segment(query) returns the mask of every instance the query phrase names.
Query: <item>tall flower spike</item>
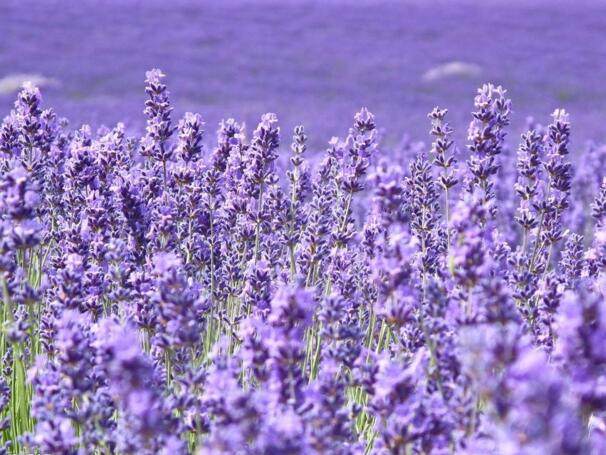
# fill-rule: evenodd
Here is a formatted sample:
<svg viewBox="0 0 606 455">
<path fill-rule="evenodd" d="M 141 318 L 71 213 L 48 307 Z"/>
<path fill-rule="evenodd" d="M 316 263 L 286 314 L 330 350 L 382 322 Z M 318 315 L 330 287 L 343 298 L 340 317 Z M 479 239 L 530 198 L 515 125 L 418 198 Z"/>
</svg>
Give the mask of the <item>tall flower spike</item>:
<svg viewBox="0 0 606 455">
<path fill-rule="evenodd" d="M 349 242 L 355 233 L 352 215 L 352 204 L 354 195 L 364 190 L 363 179 L 367 173 L 371 158 L 377 147 L 377 133 L 374 115 L 366 108 L 362 108 L 354 117 L 354 127 L 350 130 L 345 143 L 347 150 L 347 155 L 341 157 L 341 173 L 337 176 L 339 185 L 342 193 L 335 208 L 335 225 L 332 231 L 333 244 L 338 247 L 343 247 Z M 334 148 L 335 152 L 342 153 L 341 148 Z"/>
<path fill-rule="evenodd" d="M 244 177 L 246 194 L 252 199 L 251 204 L 252 209 L 251 220 L 255 230 L 254 256 L 255 262 L 260 256 L 260 248 L 263 235 L 269 226 L 269 218 L 266 207 L 267 205 L 264 196 L 268 186 L 276 183 L 278 179 L 275 173 L 275 162 L 278 157 L 277 151 L 280 137 L 280 129 L 277 125 L 278 120 L 276 115 L 272 113 L 263 114 L 262 119 L 254 133 L 254 136 L 246 157 L 246 165 Z"/>
<path fill-rule="evenodd" d="M 453 154 L 450 150 L 454 143 L 452 136 L 453 130 L 449 123 L 445 121 L 447 109 L 440 109 L 436 106 L 428 115 L 432 123 L 432 128 L 430 133 L 434 138 L 430 151 L 434 158 L 432 164 L 438 172 L 438 177 L 437 181 L 441 188 L 444 194 L 443 206 L 444 216 L 444 224 L 446 232 L 446 245 L 447 249 L 446 256 L 450 247 L 450 234 L 449 227 L 451 206 L 450 208 L 450 193 L 452 188 L 457 185 L 458 179 L 455 174 L 455 167 L 457 162 Z"/>
<path fill-rule="evenodd" d="M 496 211 L 494 188 L 494 182 L 490 179 L 499 172 L 500 165 L 497 157 L 502 151 L 506 133 L 504 129 L 509 123 L 509 116 L 511 112 L 511 102 L 505 95 L 506 91 L 500 86 L 496 87 L 490 83 L 480 88 L 474 102 L 476 110 L 473 114 L 473 119 L 469 127 L 468 135 L 470 156 L 467 164 L 470 175 L 467 183 L 468 191 L 473 192 L 479 189 L 483 202 L 487 205 L 491 217 L 495 217 Z"/>
<path fill-rule="evenodd" d="M 531 130 L 522 135 L 522 141 L 518 150 L 518 156 L 516 165 L 518 173 L 518 178 L 514 187 L 516 192 L 520 198 L 520 204 L 518 209 L 518 213 L 515 219 L 523 230 L 522 251 L 525 255 L 528 245 L 528 237 L 530 232 L 537 226 L 539 222 L 535 207 L 539 190 L 543 149 L 543 137 L 536 130 Z"/>
<path fill-rule="evenodd" d="M 141 154 L 145 156 L 151 156 L 154 160 L 165 163 L 172 157 L 172 151 L 167 142 L 175 130 L 172 126 L 171 117 L 172 108 L 169 101 L 167 87 L 162 81 L 165 75 L 160 69 L 152 69 L 146 73 L 146 92 L 149 98 L 145 103 L 145 107 L 144 112 L 147 117 L 147 122 L 146 135 L 141 143 Z"/>
<path fill-rule="evenodd" d="M 301 231 L 305 223 L 305 215 L 302 209 L 304 203 L 310 189 L 310 178 L 306 163 L 303 157 L 307 147 L 306 143 L 307 139 L 303 126 L 297 126 L 294 131 L 293 140 L 291 147 L 292 153 L 290 160 L 292 167 L 287 173 L 290 183 L 290 197 L 288 213 L 288 227 L 286 235 L 286 243 L 288 247 L 291 271 L 291 275 L 295 276 L 296 268 L 295 249 L 300 240 L 301 235 Z"/>
<path fill-rule="evenodd" d="M 529 271 L 535 270 L 545 272 L 549 267 L 554 245 L 563 237 L 562 216 L 564 211 L 569 205 L 569 194 L 571 187 L 572 172 L 571 163 L 567 160 L 570 132 L 570 126 L 568 114 L 563 110 L 555 110 L 552 115 L 553 121 L 549 126 L 546 147 L 547 156 L 544 162 L 547 179 L 543 200 L 536 204 L 540 214 Z"/>
<path fill-rule="evenodd" d="M 407 207 L 409 213 L 411 230 L 418 241 L 420 246 L 420 259 L 419 269 L 426 280 L 435 270 L 439 255 L 439 242 L 436 230 L 439 222 L 439 215 L 438 194 L 435 187 L 430 165 L 425 156 L 419 155 L 410 165 L 411 176 L 405 179 Z"/>
<path fill-rule="evenodd" d="M 43 144 L 43 133 L 40 118 L 42 111 L 40 107 L 41 99 L 41 94 L 38 88 L 27 81 L 18 96 L 15 106 L 16 117 L 19 127 L 18 141 L 20 148 L 20 160 L 24 168 L 31 173 L 40 152 L 40 148 Z"/>
</svg>

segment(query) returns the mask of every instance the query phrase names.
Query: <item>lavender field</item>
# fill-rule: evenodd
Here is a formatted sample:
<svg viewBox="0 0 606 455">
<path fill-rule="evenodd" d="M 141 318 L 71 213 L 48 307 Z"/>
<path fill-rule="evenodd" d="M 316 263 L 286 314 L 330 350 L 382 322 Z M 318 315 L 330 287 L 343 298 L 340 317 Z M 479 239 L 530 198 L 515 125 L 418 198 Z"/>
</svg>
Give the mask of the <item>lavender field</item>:
<svg viewBox="0 0 606 455">
<path fill-rule="evenodd" d="M 516 101 L 511 125 L 516 137 L 524 131 L 526 116 L 539 116 L 564 104 L 575 120 L 573 143 L 582 148 L 587 140 L 606 140 L 602 123 L 606 110 L 606 43 L 606 3 L 599 0 L 428 0 L 223 0 L 219 2 L 187 0 L 78 0 L 1 0 L 0 5 L 0 116 L 8 113 L 22 75 L 34 75 L 42 80 L 46 102 L 77 125 L 85 122 L 95 127 L 123 121 L 133 130 L 145 126 L 140 107 L 143 101 L 140 83 L 145 70 L 160 66 L 170 77 L 177 116 L 189 111 L 201 112 L 209 125 L 216 125 L 222 118 L 235 117 L 253 127 L 264 112 L 275 112 L 289 131 L 299 123 L 306 124 L 314 149 L 322 150 L 331 137 L 348 128 L 350 116 L 361 106 L 368 106 L 377 116 L 389 144 L 397 145 L 404 135 L 426 141 L 427 129 L 425 114 L 438 104 L 449 106 L 458 139 L 464 140 L 473 95 L 478 86 L 488 81 L 505 86 Z"/>
<path fill-rule="evenodd" d="M 606 453 L 606 149 L 603 123 L 606 98 L 606 4 L 596 1 L 565 2 L 326 0 L 193 2 L 92 0 L 43 2 L 4 0 L 0 12 L 0 454 L 254 454 L 338 454 L 597 455 Z"/>
</svg>

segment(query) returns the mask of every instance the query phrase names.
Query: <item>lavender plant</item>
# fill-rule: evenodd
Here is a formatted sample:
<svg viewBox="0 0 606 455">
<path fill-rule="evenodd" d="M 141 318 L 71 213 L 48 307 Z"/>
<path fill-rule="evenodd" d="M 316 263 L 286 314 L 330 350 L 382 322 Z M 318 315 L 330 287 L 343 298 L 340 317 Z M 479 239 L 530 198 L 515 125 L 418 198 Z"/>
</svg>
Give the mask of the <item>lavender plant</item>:
<svg viewBox="0 0 606 455">
<path fill-rule="evenodd" d="M 497 454 L 598 454 L 606 448 L 606 359 L 601 345 L 606 337 L 606 183 L 596 177 L 574 177 L 569 151 L 570 121 L 564 110 L 556 110 L 547 128 L 534 125 L 522 136 L 517 157 L 514 191 L 500 192 L 498 182 L 505 172 L 506 129 L 513 111 L 504 89 L 487 84 L 479 90 L 470 127 L 466 165 L 460 165 L 445 109 L 430 112 L 432 147 L 415 144 L 399 157 L 380 146 L 375 115 L 362 108 L 344 139 L 332 138 L 324 158 L 309 150 L 305 128 L 296 126 L 289 152 L 281 159 L 281 133 L 276 115 L 265 114 L 249 139 L 244 126 L 231 119 L 221 122 L 215 145 L 207 140 L 201 115 L 187 112 L 174 128 L 168 90 L 161 70 L 147 72 L 146 130 L 142 138 L 126 137 L 124 124 L 94 132 L 87 125 L 73 131 L 52 110 L 43 110 L 40 91 L 26 85 L 0 128 L 0 280 L 2 287 L 0 346 L 0 453 L 331 454 L 492 453 Z M 592 180 L 577 197 L 578 182 Z"/>
</svg>

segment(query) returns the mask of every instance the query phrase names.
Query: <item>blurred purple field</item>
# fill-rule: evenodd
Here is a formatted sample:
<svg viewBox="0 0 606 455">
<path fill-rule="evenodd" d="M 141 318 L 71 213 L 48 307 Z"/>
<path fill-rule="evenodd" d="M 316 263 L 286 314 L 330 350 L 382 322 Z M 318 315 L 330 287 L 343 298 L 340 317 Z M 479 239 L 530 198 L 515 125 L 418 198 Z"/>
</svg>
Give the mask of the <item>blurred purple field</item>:
<svg viewBox="0 0 606 455">
<path fill-rule="evenodd" d="M 511 135 L 517 139 L 530 112 L 544 123 L 555 107 L 566 107 L 574 127 L 573 143 L 578 149 L 587 139 L 603 140 L 606 97 L 606 1 L 401 1 L 222 1 L 218 2 L 176 1 L 55 1 L 3 0 L 0 4 L 0 116 L 8 114 L 21 80 L 33 76 L 42 87 L 46 106 L 52 106 L 74 123 L 109 124 L 124 120 L 130 129 L 144 126 L 142 83 L 146 69 L 159 66 L 167 75 L 177 115 L 189 110 L 202 113 L 209 129 L 214 129 L 221 118 L 234 117 L 254 126 L 263 112 L 275 111 L 287 131 L 299 122 L 305 124 L 314 147 L 323 147 L 332 135 L 345 133 L 354 112 L 363 105 L 371 109 L 386 132 L 386 143 L 396 143 L 404 133 L 425 141 L 429 127 L 426 115 L 435 104 L 448 108 L 460 140 L 469 121 L 470 101 L 481 82 L 501 83 L 515 101 Z"/>
</svg>

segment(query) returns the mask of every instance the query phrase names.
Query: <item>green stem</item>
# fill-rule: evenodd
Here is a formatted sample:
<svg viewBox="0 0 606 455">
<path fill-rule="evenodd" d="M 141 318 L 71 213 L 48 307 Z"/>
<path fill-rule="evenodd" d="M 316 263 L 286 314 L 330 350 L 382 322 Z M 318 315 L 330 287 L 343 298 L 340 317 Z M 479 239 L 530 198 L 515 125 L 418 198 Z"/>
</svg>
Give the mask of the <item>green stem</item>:
<svg viewBox="0 0 606 455">
<path fill-rule="evenodd" d="M 255 233 L 254 261 L 257 262 L 259 257 L 260 242 L 261 226 L 260 218 L 262 213 L 263 195 L 264 189 L 264 185 L 261 183 L 258 201 L 257 215 Z"/>
</svg>

